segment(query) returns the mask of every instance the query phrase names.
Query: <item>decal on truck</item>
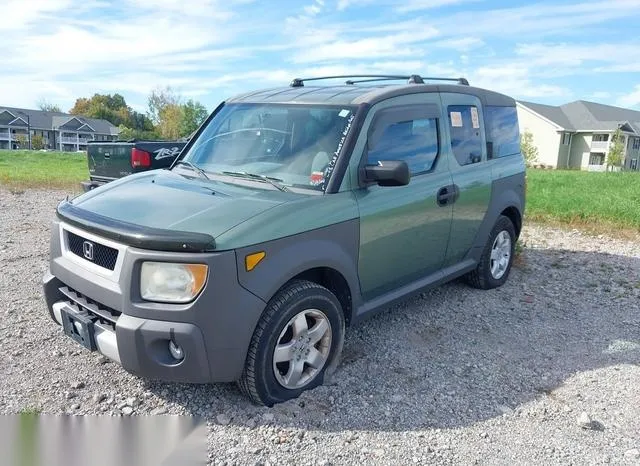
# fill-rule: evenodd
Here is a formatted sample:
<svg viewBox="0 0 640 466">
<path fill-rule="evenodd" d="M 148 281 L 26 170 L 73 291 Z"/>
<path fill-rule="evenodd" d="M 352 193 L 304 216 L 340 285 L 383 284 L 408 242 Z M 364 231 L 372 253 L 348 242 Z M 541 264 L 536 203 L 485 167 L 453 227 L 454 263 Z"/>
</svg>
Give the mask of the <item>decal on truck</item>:
<svg viewBox="0 0 640 466">
<path fill-rule="evenodd" d="M 155 151 L 152 153 L 156 154 L 155 159 L 156 160 L 158 160 L 170 157 L 177 156 L 180 151 L 180 147 L 175 147 L 171 148 L 162 148 Z"/>
</svg>

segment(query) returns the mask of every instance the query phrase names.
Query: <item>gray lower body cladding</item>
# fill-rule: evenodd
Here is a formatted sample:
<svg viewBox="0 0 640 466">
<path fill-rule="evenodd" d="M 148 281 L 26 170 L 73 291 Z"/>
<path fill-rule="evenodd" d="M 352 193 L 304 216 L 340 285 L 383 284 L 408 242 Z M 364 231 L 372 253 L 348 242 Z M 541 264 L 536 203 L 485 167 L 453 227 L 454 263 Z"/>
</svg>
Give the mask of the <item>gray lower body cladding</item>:
<svg viewBox="0 0 640 466">
<path fill-rule="evenodd" d="M 265 302 L 239 285 L 236 267 L 236 254 L 232 251 L 206 254 L 157 252 L 116 245 L 122 258 L 118 260 L 113 272 L 97 269 L 72 253 L 66 246 L 65 233 L 60 232 L 61 222 L 55 221 L 52 228 L 50 273 L 45 274 L 43 285 L 46 303 L 53 320 L 60 324 L 60 313 L 79 311 L 88 315 L 96 321 L 97 350 L 120 363 L 126 371 L 144 378 L 176 382 L 200 383 L 237 381 L 243 369 L 249 344 L 256 324 L 265 306 Z M 165 304 L 145 302 L 140 297 L 139 271 L 143 261 L 158 261 L 206 263 L 209 267 L 209 276 L 205 288 L 196 300 L 188 304 Z M 184 358 L 179 362 L 172 358 L 168 346 L 172 340 L 184 350 Z M 75 232 L 97 243 L 104 240 L 74 229 Z M 64 229 L 73 228 L 65 224 Z"/>
</svg>

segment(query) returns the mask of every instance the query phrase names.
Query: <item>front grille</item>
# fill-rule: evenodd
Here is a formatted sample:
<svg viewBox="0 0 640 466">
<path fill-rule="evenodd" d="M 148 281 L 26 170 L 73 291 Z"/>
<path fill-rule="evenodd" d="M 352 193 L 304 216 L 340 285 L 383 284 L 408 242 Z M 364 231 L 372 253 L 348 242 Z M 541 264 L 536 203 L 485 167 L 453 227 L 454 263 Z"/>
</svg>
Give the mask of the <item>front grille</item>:
<svg viewBox="0 0 640 466">
<path fill-rule="evenodd" d="M 66 286 L 63 286 L 58 289 L 67 299 L 67 303 L 78 310 L 86 312 L 100 322 L 107 325 L 115 330 L 116 323 L 121 314 L 121 312 L 108 307 L 89 298 L 71 288 Z"/>
<path fill-rule="evenodd" d="M 74 254 L 97 265 L 110 270 L 114 270 L 118 255 L 118 250 L 84 238 L 69 231 L 67 231 L 67 235 L 69 250 Z M 90 254 L 89 252 L 85 249 L 90 249 Z"/>
</svg>

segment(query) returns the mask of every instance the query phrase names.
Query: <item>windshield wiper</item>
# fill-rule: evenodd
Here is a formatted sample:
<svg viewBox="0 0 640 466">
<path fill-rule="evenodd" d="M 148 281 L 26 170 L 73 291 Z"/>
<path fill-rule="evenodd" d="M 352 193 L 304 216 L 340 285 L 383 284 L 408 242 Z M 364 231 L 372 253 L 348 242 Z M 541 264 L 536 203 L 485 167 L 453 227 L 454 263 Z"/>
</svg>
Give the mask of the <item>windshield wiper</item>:
<svg viewBox="0 0 640 466">
<path fill-rule="evenodd" d="M 176 165 L 182 164 L 187 166 L 198 173 L 201 177 L 203 177 L 208 180 L 210 180 L 209 176 L 206 173 L 203 169 L 199 167 L 192 163 L 193 162 L 181 160 L 176 163 Z"/>
<path fill-rule="evenodd" d="M 283 180 L 277 178 L 271 177 L 264 175 L 245 172 L 227 171 L 223 171 L 222 174 L 224 175 L 242 177 L 263 181 L 268 183 L 281 191 L 286 192 L 289 190 L 281 184 L 280 184 Z"/>
</svg>

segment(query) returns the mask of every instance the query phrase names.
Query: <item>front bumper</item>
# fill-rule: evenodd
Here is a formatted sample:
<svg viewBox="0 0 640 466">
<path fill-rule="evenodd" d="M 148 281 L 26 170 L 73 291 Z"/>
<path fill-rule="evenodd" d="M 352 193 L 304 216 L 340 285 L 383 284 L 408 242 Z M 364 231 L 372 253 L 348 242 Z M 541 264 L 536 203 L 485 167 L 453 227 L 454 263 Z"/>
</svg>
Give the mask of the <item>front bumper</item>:
<svg viewBox="0 0 640 466">
<path fill-rule="evenodd" d="M 43 278 L 44 295 L 51 318 L 58 324 L 62 324 L 64 312 L 91 322 L 95 350 L 122 365 L 125 370 L 140 377 L 157 380 L 191 383 L 230 382 L 237 380 L 241 375 L 254 329 L 266 303 L 238 283 L 235 252 L 203 253 L 172 253 L 139 249 L 113 242 L 55 220 L 52 226 L 50 249 L 50 269 Z M 140 296 L 139 270 L 145 260 L 179 262 L 197 261 L 208 264 L 210 273 L 204 290 L 193 303 L 176 305 L 145 302 Z M 75 255 L 69 249 L 65 235 L 68 230 L 96 243 L 108 244 L 119 251 L 113 270 L 106 270 Z M 184 352 L 184 359 L 176 360 L 169 350 L 169 342 L 177 343 Z"/>
<path fill-rule="evenodd" d="M 124 369 L 131 373 L 145 378 L 175 382 L 204 383 L 212 381 L 204 339 L 199 328 L 190 323 L 157 321 L 138 318 L 124 314 L 112 315 L 109 310 L 89 301 L 82 295 L 72 290 L 50 273 L 44 276 L 45 295 L 51 316 L 55 322 L 62 326 L 62 314 L 63 310 L 73 315 L 83 314 L 93 317 L 94 323 L 93 337 L 97 351 L 112 360 L 122 365 Z M 184 359 L 178 360 L 171 355 L 169 348 L 170 340 L 180 346 L 185 354 Z"/>
</svg>

